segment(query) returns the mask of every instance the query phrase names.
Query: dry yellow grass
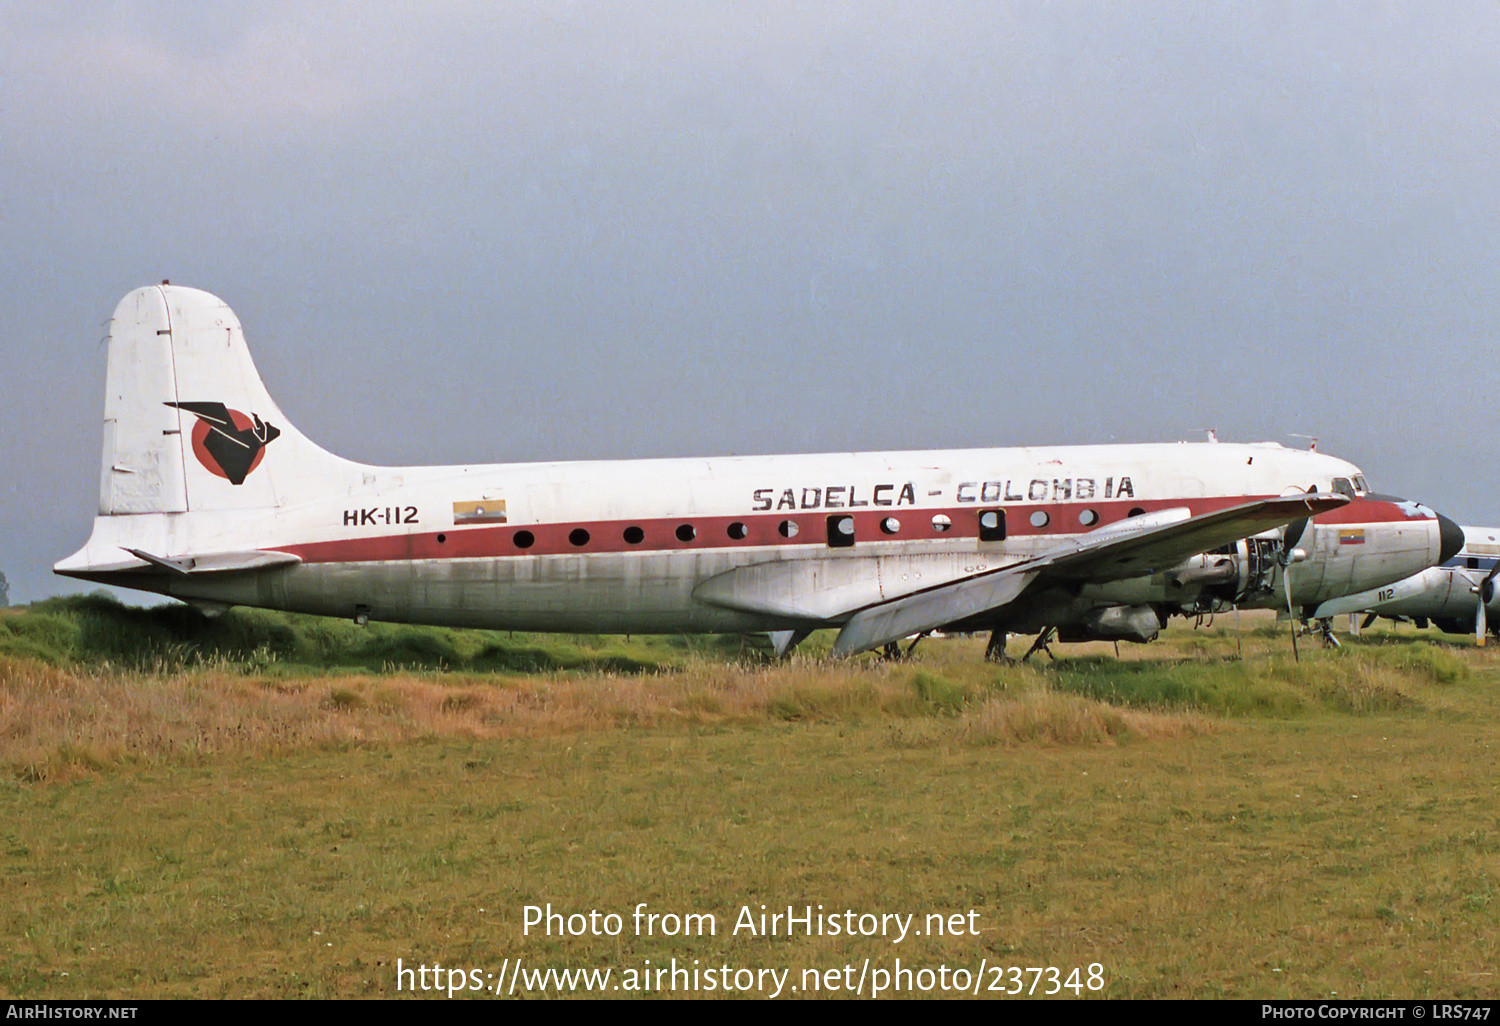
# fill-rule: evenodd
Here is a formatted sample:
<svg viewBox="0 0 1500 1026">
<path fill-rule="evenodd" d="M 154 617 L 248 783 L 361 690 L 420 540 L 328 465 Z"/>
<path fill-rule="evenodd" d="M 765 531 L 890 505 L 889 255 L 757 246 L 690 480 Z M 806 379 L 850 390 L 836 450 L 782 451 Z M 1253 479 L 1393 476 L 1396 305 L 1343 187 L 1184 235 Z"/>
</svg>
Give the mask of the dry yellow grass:
<svg viewBox="0 0 1500 1026">
<path fill-rule="evenodd" d="M 1036 691 L 1013 697 L 990 698 L 965 715 L 956 736 L 969 744 L 1113 744 L 1116 738 L 1127 734 L 1145 738 L 1180 738 L 1225 729 L 1225 723 L 1197 714 L 1173 714 L 1121 709 L 1094 700 L 1046 691 Z"/>
<path fill-rule="evenodd" d="M 935 676 L 903 664 L 795 661 L 773 666 L 697 661 L 685 671 L 644 675 L 539 675 L 520 677 L 435 674 L 269 678 L 211 669 L 161 675 L 99 667 L 58 668 L 27 660 L 0 657 L 0 762 L 26 781 L 61 780 L 123 763 L 277 752 L 333 745 L 398 742 L 420 738 L 503 739 L 599 730 L 870 717 L 885 718 L 937 717 L 940 736 L 970 743 L 1109 743 L 1124 733 L 1167 738 L 1209 729 L 1205 717 L 1114 708 L 1104 703 L 1052 692 L 1037 669 L 967 666 L 978 683 Z"/>
<path fill-rule="evenodd" d="M 1177 630 L 1165 644 L 1126 647 L 1117 661 L 1108 645 L 1077 646 L 1062 662 L 1000 667 L 980 660 L 978 639 L 929 642 L 913 663 L 800 659 L 769 665 L 693 656 L 681 670 L 641 674 L 555 672 L 521 675 L 425 672 L 364 675 L 265 676 L 230 665 L 163 673 L 134 671 L 97 664 L 61 668 L 28 659 L 0 656 L 0 764 L 27 781 L 63 780 L 116 765 L 431 738 L 493 740 L 619 729 L 674 729 L 709 725 L 877 718 L 907 722 L 899 734 L 905 743 L 945 740 L 966 744 L 1111 744 L 1121 737 L 1174 739 L 1226 728 L 1225 713 L 1294 714 L 1316 706 L 1362 715 L 1410 707 L 1417 682 L 1450 683 L 1470 672 L 1463 656 L 1439 646 L 1387 645 L 1340 653 L 1312 652 L 1302 664 L 1286 662 L 1280 635 L 1263 627 L 1239 639 L 1221 631 Z M 1243 647 L 1248 659 L 1229 658 Z"/>
</svg>

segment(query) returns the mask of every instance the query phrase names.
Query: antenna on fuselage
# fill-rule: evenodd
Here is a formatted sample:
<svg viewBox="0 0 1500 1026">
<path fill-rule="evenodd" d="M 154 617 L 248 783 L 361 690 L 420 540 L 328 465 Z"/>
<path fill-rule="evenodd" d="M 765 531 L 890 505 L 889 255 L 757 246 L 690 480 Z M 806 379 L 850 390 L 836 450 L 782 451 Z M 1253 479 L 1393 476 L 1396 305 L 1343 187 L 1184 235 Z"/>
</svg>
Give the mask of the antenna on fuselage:
<svg viewBox="0 0 1500 1026">
<path fill-rule="evenodd" d="M 1288 433 L 1290 437 L 1304 440 L 1308 442 L 1307 449 L 1311 452 L 1317 452 L 1318 437 L 1300 433 Z"/>
</svg>

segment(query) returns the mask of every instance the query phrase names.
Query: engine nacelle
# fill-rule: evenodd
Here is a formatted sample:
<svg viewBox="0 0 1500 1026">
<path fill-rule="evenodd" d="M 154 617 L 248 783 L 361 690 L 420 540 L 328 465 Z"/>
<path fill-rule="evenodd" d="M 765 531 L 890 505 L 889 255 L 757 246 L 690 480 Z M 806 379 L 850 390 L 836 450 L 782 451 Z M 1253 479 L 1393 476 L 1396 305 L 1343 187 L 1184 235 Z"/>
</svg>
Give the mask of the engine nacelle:
<svg viewBox="0 0 1500 1026">
<path fill-rule="evenodd" d="M 1149 605 L 1127 606 L 1122 605 L 1096 608 L 1082 622 L 1059 627 L 1059 640 L 1066 642 L 1094 640 L 1125 640 L 1143 643 L 1156 639 L 1164 624 L 1156 609 Z"/>
<path fill-rule="evenodd" d="M 1237 559 L 1233 556 L 1222 554 L 1205 554 L 1196 556 L 1168 572 L 1167 577 L 1171 584 L 1181 587 L 1214 585 L 1236 580 L 1240 573 Z"/>
</svg>

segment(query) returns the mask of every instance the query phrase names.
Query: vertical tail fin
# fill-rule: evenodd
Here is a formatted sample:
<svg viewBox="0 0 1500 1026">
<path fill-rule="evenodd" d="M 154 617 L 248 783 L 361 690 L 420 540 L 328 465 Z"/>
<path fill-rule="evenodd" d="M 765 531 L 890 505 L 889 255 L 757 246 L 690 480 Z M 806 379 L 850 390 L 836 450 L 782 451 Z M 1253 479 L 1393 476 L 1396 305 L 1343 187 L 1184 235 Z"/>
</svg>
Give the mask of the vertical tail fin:
<svg viewBox="0 0 1500 1026">
<path fill-rule="evenodd" d="M 100 515 L 187 511 L 187 502 L 180 413 L 171 406 L 177 399 L 169 315 L 162 287 L 151 287 L 130 292 L 118 305 L 110 323 L 99 510 Z"/>
<path fill-rule="evenodd" d="M 360 468 L 317 447 L 291 425 L 268 394 L 250 356 L 238 318 L 222 301 L 206 292 L 164 284 L 132 291 L 118 305 L 110 328 L 100 500 L 100 515 L 188 512 L 275 507 L 328 488 L 330 472 Z"/>
</svg>

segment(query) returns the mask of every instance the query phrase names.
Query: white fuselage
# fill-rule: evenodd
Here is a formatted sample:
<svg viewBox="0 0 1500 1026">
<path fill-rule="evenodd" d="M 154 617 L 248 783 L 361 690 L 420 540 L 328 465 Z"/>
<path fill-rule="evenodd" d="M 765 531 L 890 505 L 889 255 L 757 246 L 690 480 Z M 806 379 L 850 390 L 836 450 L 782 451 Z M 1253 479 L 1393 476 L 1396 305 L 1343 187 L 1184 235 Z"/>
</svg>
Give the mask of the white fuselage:
<svg viewBox="0 0 1500 1026">
<path fill-rule="evenodd" d="M 186 598 L 349 617 L 359 609 L 387 621 L 546 631 L 670 632 L 779 630 L 837 624 L 843 610 L 1032 556 L 1073 537 L 1143 512 L 1185 508 L 1195 515 L 1265 497 L 1349 488 L 1359 469 L 1334 457 L 1269 444 L 1184 443 L 415 468 L 364 468 L 330 482 L 326 498 L 263 509 L 100 516 L 87 548 L 57 569 L 80 576 L 108 568 L 110 580 Z M 1309 556 L 1293 570 L 1293 600 L 1298 606 L 1395 580 L 1431 565 L 1439 557 L 1439 525 L 1432 512 L 1409 502 L 1364 497 L 1319 518 L 1295 541 Z M 1287 601 L 1273 552 L 1250 552 L 1242 542 L 1229 567 L 1198 581 L 1180 567 L 1028 602 L 1039 623 L 1111 605 L 1153 603 L 1184 612 L 1210 603 L 1284 607 Z M 264 550 L 295 554 L 302 563 L 251 574 L 143 576 L 127 582 L 125 546 L 163 554 Z M 781 598 L 723 603 L 694 596 L 700 586 L 731 569 L 775 561 L 789 563 Z M 1004 531 L 981 531 L 981 512 L 1000 511 Z M 831 586 L 842 597 L 819 604 Z M 1279 552 L 1279 537 L 1261 540 Z"/>
</svg>

